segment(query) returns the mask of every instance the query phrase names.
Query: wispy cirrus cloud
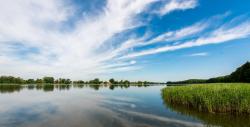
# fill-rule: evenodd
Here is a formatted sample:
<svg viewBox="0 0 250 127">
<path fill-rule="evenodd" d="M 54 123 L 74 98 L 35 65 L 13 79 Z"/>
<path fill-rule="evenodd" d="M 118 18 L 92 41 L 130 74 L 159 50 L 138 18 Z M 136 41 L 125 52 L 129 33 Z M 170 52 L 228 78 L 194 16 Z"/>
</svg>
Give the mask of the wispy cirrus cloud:
<svg viewBox="0 0 250 127">
<path fill-rule="evenodd" d="M 203 31 L 208 27 L 209 23 L 201 22 L 199 22 L 192 25 L 179 30 L 167 32 L 156 37 L 148 41 L 144 42 L 138 45 L 147 45 L 161 42 L 178 41 L 182 39 L 189 38 L 198 34 L 201 34 L 202 32 Z"/>
<path fill-rule="evenodd" d="M 89 73 L 104 72 L 102 73 L 135 70 L 141 68 L 134 59 L 122 60 L 117 61 L 115 58 L 124 54 L 130 49 L 137 45 L 138 40 L 144 40 L 135 37 L 122 42 L 119 46 L 110 45 L 107 41 L 113 38 L 118 34 L 130 29 L 135 29 L 140 26 L 147 24 L 140 20 L 139 16 L 143 13 L 147 13 L 153 10 L 148 10 L 149 6 L 157 2 L 161 2 L 164 4 L 164 8 L 154 8 L 156 11 L 161 9 L 161 15 L 169 13 L 170 11 L 190 9 L 188 2 L 185 5 L 184 1 L 172 1 L 152 0 L 125 0 L 119 1 L 111 0 L 107 0 L 103 6 L 95 9 L 100 11 L 99 12 L 86 14 L 86 12 L 80 12 L 85 15 L 78 16 L 79 11 L 74 3 L 72 3 L 66 0 L 24 0 L 17 0 L 13 1 L 0 1 L 0 54 L 1 74 L 17 75 L 27 77 L 35 77 L 49 75 L 59 77 L 80 78 L 84 76 L 88 76 Z M 25 50 L 25 58 L 20 58 L 20 54 L 24 53 Z M 21 46 L 20 48 L 12 48 L 17 44 Z M 33 50 L 26 50 L 27 48 Z"/>
<path fill-rule="evenodd" d="M 232 18 L 231 22 L 223 24 L 217 28 L 207 31 L 201 35 L 195 37 L 197 38 L 192 38 L 182 42 L 174 43 L 175 44 L 150 49 L 137 52 L 135 52 L 122 56 L 121 59 L 128 58 L 133 58 L 148 55 L 160 53 L 169 51 L 173 51 L 185 48 L 188 48 L 200 46 L 204 45 L 222 43 L 227 42 L 233 40 L 239 39 L 246 38 L 250 36 L 250 19 L 237 20 L 237 23 L 233 22 L 239 17 L 237 17 L 233 19 Z M 166 42 L 167 39 L 174 37 L 174 36 L 169 35 L 169 31 L 157 37 L 152 39 L 155 44 L 155 42 L 159 42 L 161 41 Z M 196 28 L 196 24 L 178 31 L 182 31 L 186 29 L 187 29 L 192 32 L 193 31 L 197 31 Z M 185 32 L 183 33 L 181 37 L 182 38 L 186 36 Z M 200 29 L 198 32 L 205 30 L 206 29 Z M 204 26 L 210 25 L 206 23 L 205 22 Z M 146 45 L 149 42 L 145 41 Z"/>
<path fill-rule="evenodd" d="M 165 15 L 173 11 L 180 10 L 192 9 L 196 7 L 197 5 L 198 7 L 198 2 L 195 0 L 170 0 L 168 4 L 164 4 L 166 5 L 162 7 L 159 12 L 160 15 Z"/>
<path fill-rule="evenodd" d="M 207 52 L 198 52 L 200 53 L 195 53 L 187 55 L 188 56 L 193 57 L 204 56 L 208 56 L 210 54 Z"/>
</svg>

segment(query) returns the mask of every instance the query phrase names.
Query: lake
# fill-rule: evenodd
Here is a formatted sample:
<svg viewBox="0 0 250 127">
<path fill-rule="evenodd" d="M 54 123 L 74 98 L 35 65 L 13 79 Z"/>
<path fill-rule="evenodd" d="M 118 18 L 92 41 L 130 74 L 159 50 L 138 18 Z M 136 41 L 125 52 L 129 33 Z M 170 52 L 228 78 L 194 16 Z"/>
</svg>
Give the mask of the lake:
<svg viewBox="0 0 250 127">
<path fill-rule="evenodd" d="M 217 126 L 230 126 L 234 127 L 238 126 L 242 127 L 246 126 L 250 126 L 249 120 L 250 122 L 249 116 L 231 116 L 227 114 L 216 115 L 185 110 L 185 108 L 165 104 L 161 96 L 161 89 L 167 86 L 157 86 L 139 87 L 135 86 L 125 87 L 104 87 L 80 85 L 71 86 L 49 86 L 43 87 L 28 85 L 30 86 L 0 87 L 0 126 L 3 127 L 46 127 L 115 127 L 182 127 Z"/>
</svg>

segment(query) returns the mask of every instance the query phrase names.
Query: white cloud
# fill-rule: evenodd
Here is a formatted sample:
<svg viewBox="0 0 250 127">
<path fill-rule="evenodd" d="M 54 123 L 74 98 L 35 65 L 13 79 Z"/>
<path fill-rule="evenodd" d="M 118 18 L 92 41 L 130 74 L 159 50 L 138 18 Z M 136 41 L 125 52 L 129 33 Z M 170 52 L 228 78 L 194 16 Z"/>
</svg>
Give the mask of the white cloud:
<svg viewBox="0 0 250 127">
<path fill-rule="evenodd" d="M 220 43 L 227 42 L 232 40 L 245 38 L 250 36 L 250 20 L 248 19 L 246 20 L 245 18 L 245 20 L 241 22 L 236 25 L 235 24 L 230 22 L 227 24 L 222 25 L 222 26 L 217 29 L 214 30 L 209 33 L 199 37 L 195 39 L 186 41 L 182 43 L 178 43 L 175 45 L 169 45 L 158 48 L 155 48 L 132 53 L 122 56 L 121 59 L 127 58 L 131 58 L 148 55 L 153 54 L 155 54 L 163 52 L 172 51 L 180 49 L 193 47 L 205 45 L 210 44 L 215 44 Z M 157 40 L 160 41 L 162 40 Z"/>
<path fill-rule="evenodd" d="M 150 40 L 146 42 L 141 43 L 138 45 L 143 45 L 141 46 L 157 43 L 162 42 L 177 41 L 181 39 L 184 39 L 188 37 L 192 37 L 192 36 L 196 35 L 196 36 L 206 29 L 209 25 L 209 23 L 207 22 L 199 22 L 195 24 L 181 29 L 180 30 L 167 32 L 156 37 L 151 40 Z"/>
<path fill-rule="evenodd" d="M 180 10 L 192 9 L 196 7 L 198 4 L 199 3 L 195 0 L 170 0 L 170 2 L 166 4 L 165 5 L 159 12 L 160 15 L 165 15 L 173 11 Z"/>
<path fill-rule="evenodd" d="M 206 21 L 208 22 L 201 21 L 190 26 L 183 28 L 179 30 L 167 32 L 158 36 L 154 37 L 154 38 L 147 41 L 144 40 L 146 40 L 152 36 L 147 34 L 140 38 L 133 38 L 128 40 L 121 44 L 119 48 L 116 49 L 110 53 L 109 54 L 110 57 L 114 57 L 118 55 L 116 54 L 120 54 L 120 55 L 129 49 L 135 48 L 137 47 L 141 47 L 158 43 L 163 43 L 175 41 L 178 41 L 182 39 L 190 38 L 190 37 L 199 35 L 209 26 L 210 22 Z"/>
<path fill-rule="evenodd" d="M 75 18 L 77 10 L 74 4 L 70 4 L 64 0 L 16 0 L 14 1 L 0 1 L 0 70 L 1 74 L 12 75 L 16 75 L 26 77 L 38 77 L 48 75 L 59 77 L 67 77 L 75 79 L 85 78 L 94 73 L 106 73 L 141 69 L 140 61 L 132 59 L 136 57 L 153 54 L 185 48 L 209 44 L 225 42 L 231 40 L 248 37 L 250 32 L 249 20 L 246 20 L 238 25 L 234 26 L 227 24 L 202 36 L 200 35 L 211 25 L 207 22 L 199 22 L 179 30 L 169 31 L 152 38 L 152 34 L 147 34 L 141 37 L 134 36 L 127 38 L 127 40 L 114 45 L 109 43 L 108 40 L 113 39 L 115 35 L 148 23 L 141 21 L 138 17 L 142 13 L 150 13 L 148 7 L 153 4 L 160 1 L 166 4 L 160 10 L 159 14 L 162 16 L 176 10 L 183 10 L 195 8 L 198 3 L 196 0 L 172 0 L 168 1 L 154 0 L 107 0 L 106 5 L 101 9 L 99 13 L 84 15 L 84 18 Z M 143 49 L 144 46 L 156 44 L 160 43 L 169 44 L 165 42 L 173 42 L 173 45 L 168 45 L 147 50 Z M 73 23 L 73 27 L 64 28 L 67 22 Z M 142 51 L 138 52 L 134 49 L 142 46 Z M 17 45 L 18 43 L 20 47 L 12 48 Z M 157 12 L 160 8 L 154 8 Z M 22 53 L 23 48 L 26 53 Z"/>
<path fill-rule="evenodd" d="M 206 56 L 210 55 L 206 52 L 201 52 L 199 53 L 194 53 L 187 56 L 189 56 L 193 57 L 200 56 Z"/>
<path fill-rule="evenodd" d="M 108 44 L 107 41 L 117 34 L 129 29 L 135 28 L 142 25 L 145 25 L 145 22 L 141 22 L 137 16 L 143 12 L 147 12 L 148 6 L 159 1 L 157 0 L 118 0 L 107 0 L 106 4 L 97 15 L 89 14 L 78 20 L 74 21 L 75 12 L 79 11 L 75 9 L 75 5 L 65 0 L 16 0 L 14 1 L 0 1 L 0 62 L 1 66 L 0 68 L 1 74 L 17 75 L 27 77 L 38 77 L 46 75 L 50 75 L 58 77 L 81 78 L 93 72 L 102 72 L 123 71 L 134 70 L 140 68 L 135 61 L 127 60 L 122 60 L 118 61 L 113 58 L 121 55 L 134 45 L 133 43 L 137 43 L 138 39 L 134 37 L 134 41 L 130 39 L 126 42 L 122 42 L 118 48 Z M 22 48 L 35 48 L 38 53 L 31 53 L 34 51 L 30 51 L 25 54 L 25 58 L 20 58 L 20 54 L 16 53 Z M 22 47 L 15 49 L 11 48 L 12 45 L 20 44 Z M 71 22 L 75 25 L 66 29 L 67 22 Z M 101 47 L 105 45 L 105 50 Z M 120 64 L 125 64 L 122 66 L 117 66 Z M 108 66 L 112 66 L 114 67 L 104 68 Z"/>
</svg>

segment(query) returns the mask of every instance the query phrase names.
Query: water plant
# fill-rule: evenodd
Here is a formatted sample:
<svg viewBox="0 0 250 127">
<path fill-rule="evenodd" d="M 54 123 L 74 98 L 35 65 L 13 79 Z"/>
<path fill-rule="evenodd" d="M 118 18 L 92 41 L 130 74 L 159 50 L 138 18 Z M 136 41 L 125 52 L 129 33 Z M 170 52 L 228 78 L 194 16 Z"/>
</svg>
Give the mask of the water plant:
<svg viewBox="0 0 250 127">
<path fill-rule="evenodd" d="M 187 108 L 192 108 L 197 110 L 198 111 L 216 113 L 222 113 L 243 114 L 250 114 L 250 84 L 242 83 L 217 83 L 215 84 L 200 84 L 181 86 L 169 86 L 163 89 L 162 90 L 162 96 L 165 102 L 174 105 L 182 105 L 186 107 Z"/>
</svg>

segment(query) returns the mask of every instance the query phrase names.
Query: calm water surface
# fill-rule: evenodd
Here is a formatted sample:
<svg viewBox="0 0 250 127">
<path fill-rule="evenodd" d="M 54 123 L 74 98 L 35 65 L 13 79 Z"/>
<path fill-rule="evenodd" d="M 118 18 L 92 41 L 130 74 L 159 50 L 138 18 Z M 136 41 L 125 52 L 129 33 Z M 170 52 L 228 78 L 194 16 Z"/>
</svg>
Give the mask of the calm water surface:
<svg viewBox="0 0 250 127">
<path fill-rule="evenodd" d="M 231 117 L 227 115 L 221 115 L 203 114 L 185 110 L 181 108 L 173 107 L 166 105 L 161 96 L 161 89 L 166 86 L 135 87 L 124 88 L 103 87 L 71 86 L 61 86 L 53 87 L 49 86 L 45 87 L 27 86 L 23 87 L 14 87 L 4 88 L 0 87 L 0 127 L 17 127 L 15 126 L 25 127 L 101 127 L 177 127 L 214 126 L 250 126 L 249 121 L 250 121 L 249 117 Z"/>
</svg>

